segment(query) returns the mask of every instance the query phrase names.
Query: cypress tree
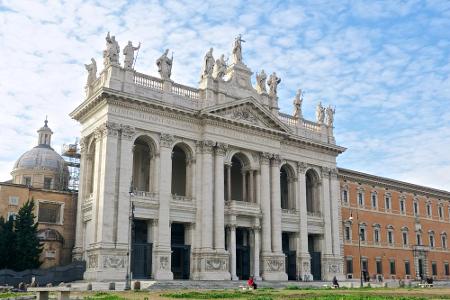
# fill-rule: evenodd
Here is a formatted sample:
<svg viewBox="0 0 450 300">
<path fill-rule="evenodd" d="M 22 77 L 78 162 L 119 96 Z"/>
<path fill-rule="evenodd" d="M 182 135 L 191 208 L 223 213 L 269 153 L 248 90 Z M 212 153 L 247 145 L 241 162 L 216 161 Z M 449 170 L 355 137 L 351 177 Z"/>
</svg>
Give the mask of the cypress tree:
<svg viewBox="0 0 450 300">
<path fill-rule="evenodd" d="M 37 232 L 38 222 L 35 223 L 34 208 L 34 200 L 32 199 L 26 202 L 20 209 L 16 218 L 15 224 L 16 244 L 16 253 L 15 251 L 16 258 L 14 268 L 17 271 L 21 271 L 27 269 L 31 269 L 38 268 L 41 263 L 39 260 L 40 255 L 42 251 L 42 246 L 37 236 Z"/>
<path fill-rule="evenodd" d="M 14 229 L 14 220 L 13 216 L 9 216 L 11 217 L 5 222 L 4 218 L 0 216 L 0 269 L 13 269 L 15 262 L 16 256 L 15 249 L 16 239 Z"/>
</svg>

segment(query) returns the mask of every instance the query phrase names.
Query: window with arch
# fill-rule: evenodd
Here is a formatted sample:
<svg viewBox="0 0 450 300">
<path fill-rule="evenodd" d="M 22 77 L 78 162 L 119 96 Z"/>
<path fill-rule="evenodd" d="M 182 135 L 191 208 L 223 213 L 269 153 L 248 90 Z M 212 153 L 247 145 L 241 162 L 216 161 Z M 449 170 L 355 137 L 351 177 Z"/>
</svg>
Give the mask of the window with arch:
<svg viewBox="0 0 450 300">
<path fill-rule="evenodd" d="M 426 207 L 427 217 L 431 218 L 432 216 L 432 206 L 431 202 L 427 202 Z"/>
<path fill-rule="evenodd" d="M 385 209 L 386 211 L 390 211 L 392 209 L 392 205 L 391 200 L 392 198 L 390 193 L 389 192 L 385 194 Z"/>
<path fill-rule="evenodd" d="M 379 245 L 380 244 L 380 240 L 381 228 L 380 224 L 374 224 L 373 227 L 373 231 L 374 235 L 373 238 L 373 242 L 375 245 Z"/>
<path fill-rule="evenodd" d="M 359 226 L 359 237 L 361 242 L 364 243 L 367 241 L 367 224 L 365 223 L 360 223 Z"/>
<path fill-rule="evenodd" d="M 419 203 L 417 199 L 415 199 L 413 203 L 413 206 L 414 216 L 417 216 L 415 217 L 419 216 Z"/>
<path fill-rule="evenodd" d="M 392 225 L 388 225 L 387 228 L 387 242 L 389 246 L 394 246 L 395 243 L 394 238 L 394 227 Z"/>
<path fill-rule="evenodd" d="M 402 243 L 403 247 L 408 247 L 409 243 L 408 232 L 409 231 L 407 227 L 402 227 Z"/>
<path fill-rule="evenodd" d="M 187 175 L 190 173 L 190 166 L 189 162 L 190 154 L 190 150 L 188 146 L 182 143 L 179 143 L 174 146 L 172 150 L 172 164 L 171 193 L 175 198 L 180 197 L 189 197 L 190 195 L 189 190 L 190 182 L 188 179 L 192 177 Z"/>
<path fill-rule="evenodd" d="M 362 207 L 366 206 L 363 204 L 365 204 L 364 197 L 364 189 L 360 188 L 359 187 L 357 194 L 357 196 L 358 206 Z"/>
<path fill-rule="evenodd" d="M 406 199 L 405 197 L 401 197 L 399 201 L 400 214 L 405 215 L 406 213 Z"/>
<path fill-rule="evenodd" d="M 430 248 L 435 248 L 435 240 L 434 233 L 433 231 L 429 231 L 429 244 Z"/>
<path fill-rule="evenodd" d="M 320 197 L 320 190 L 319 188 L 320 184 L 320 180 L 318 175 L 316 171 L 312 169 L 310 169 L 306 172 L 305 176 L 306 182 L 306 192 L 307 208 L 307 212 L 314 213 L 320 213 L 321 211 L 320 206 L 321 208 Z"/>
<path fill-rule="evenodd" d="M 447 249 L 448 248 L 447 241 L 448 241 L 447 239 L 447 235 L 445 232 L 441 234 L 441 245 L 443 249 Z"/>
<path fill-rule="evenodd" d="M 378 205 L 378 195 L 376 191 L 372 191 L 371 194 L 371 205 L 373 209 L 377 209 Z"/>
<path fill-rule="evenodd" d="M 342 197 L 342 202 L 344 205 L 348 205 L 349 201 L 349 195 L 348 186 L 346 185 L 345 184 L 342 188 L 341 199 Z"/>
<path fill-rule="evenodd" d="M 287 164 L 283 164 L 280 169 L 280 187 L 281 209 L 295 209 L 295 182 L 296 184 L 295 175 L 295 171 Z"/>
<path fill-rule="evenodd" d="M 233 201 L 255 202 L 255 199 L 251 199 L 255 194 L 253 189 L 255 188 L 254 182 L 249 182 L 256 179 L 249 173 L 253 172 L 250 167 L 250 162 L 248 158 L 244 153 L 238 152 L 233 155 L 229 164 L 226 165 L 225 176 L 226 194 L 226 198 L 228 201 L 235 200 Z"/>
<path fill-rule="evenodd" d="M 443 205 L 441 202 L 438 207 L 438 212 L 439 218 L 441 221 L 444 217 L 444 212 Z"/>
<path fill-rule="evenodd" d="M 154 178 L 151 170 L 155 169 L 154 162 L 153 157 L 154 159 L 155 147 L 153 141 L 147 136 L 140 136 L 135 140 L 133 150 L 133 162 L 132 181 L 132 185 L 133 189 L 136 193 L 143 192 L 151 192 L 152 190 L 151 182 Z"/>
</svg>

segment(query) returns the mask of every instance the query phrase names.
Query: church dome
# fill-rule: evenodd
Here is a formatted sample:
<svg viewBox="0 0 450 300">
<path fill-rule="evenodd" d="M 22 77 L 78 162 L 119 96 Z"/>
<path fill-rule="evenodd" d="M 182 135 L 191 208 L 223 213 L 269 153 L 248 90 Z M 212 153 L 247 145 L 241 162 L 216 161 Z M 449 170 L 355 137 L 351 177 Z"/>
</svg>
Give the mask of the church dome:
<svg viewBox="0 0 450 300">
<path fill-rule="evenodd" d="M 47 147 L 43 145 L 39 145 L 26 152 L 18 159 L 14 165 L 13 172 L 21 169 L 34 170 L 47 170 L 57 172 L 64 171 L 67 167 L 63 158 L 55 151 L 51 147 Z"/>
<path fill-rule="evenodd" d="M 51 138 L 53 133 L 47 124 L 49 122 L 45 119 L 45 125 L 38 130 L 38 145 L 21 155 L 15 163 L 11 174 L 13 177 L 13 182 L 19 184 L 24 184 L 39 188 L 63 190 L 67 189 L 67 184 L 69 177 L 69 171 L 65 161 L 51 146 Z"/>
</svg>

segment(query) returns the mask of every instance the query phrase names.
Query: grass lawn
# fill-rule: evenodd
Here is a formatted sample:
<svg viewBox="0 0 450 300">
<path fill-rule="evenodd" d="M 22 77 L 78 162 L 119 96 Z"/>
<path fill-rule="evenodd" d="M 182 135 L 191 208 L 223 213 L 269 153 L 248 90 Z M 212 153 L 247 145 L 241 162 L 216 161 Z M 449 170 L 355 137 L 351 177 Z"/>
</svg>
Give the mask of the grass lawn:
<svg viewBox="0 0 450 300">
<path fill-rule="evenodd" d="M 217 299 L 266 300 L 289 299 L 305 299 L 328 300 L 355 300 L 359 299 L 368 300 L 379 300 L 384 299 L 393 300 L 414 299 L 418 300 L 433 299 L 450 299 L 450 288 L 442 289 L 438 288 L 430 289 L 409 289 L 365 288 L 361 290 L 357 289 L 288 289 L 259 289 L 255 291 L 224 290 L 208 291 L 194 291 L 190 290 L 170 291 L 106 292 L 80 292 L 72 293 L 73 296 L 82 296 L 86 299 L 93 300 L 110 300 L 133 299 L 139 300 L 164 299 L 170 299 L 174 300 L 179 299 Z"/>
</svg>

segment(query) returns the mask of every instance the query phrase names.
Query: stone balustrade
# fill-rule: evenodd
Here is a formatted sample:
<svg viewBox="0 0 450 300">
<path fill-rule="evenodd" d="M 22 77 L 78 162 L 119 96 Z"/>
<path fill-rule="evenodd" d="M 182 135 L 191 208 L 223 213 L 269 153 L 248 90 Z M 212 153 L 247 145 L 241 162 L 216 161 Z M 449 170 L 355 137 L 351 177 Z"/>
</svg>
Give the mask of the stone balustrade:
<svg viewBox="0 0 450 300">
<path fill-rule="evenodd" d="M 252 216 L 254 215 L 258 215 L 261 213 L 260 206 L 259 204 L 250 202 L 242 201 L 231 200 L 229 201 L 225 201 L 225 208 L 231 213 L 238 213 L 244 215 L 248 215 Z"/>
<path fill-rule="evenodd" d="M 163 87 L 163 82 L 161 79 L 147 75 L 141 73 L 135 72 L 134 75 L 134 82 L 135 84 L 155 90 L 160 91 L 162 91 Z"/>
</svg>

